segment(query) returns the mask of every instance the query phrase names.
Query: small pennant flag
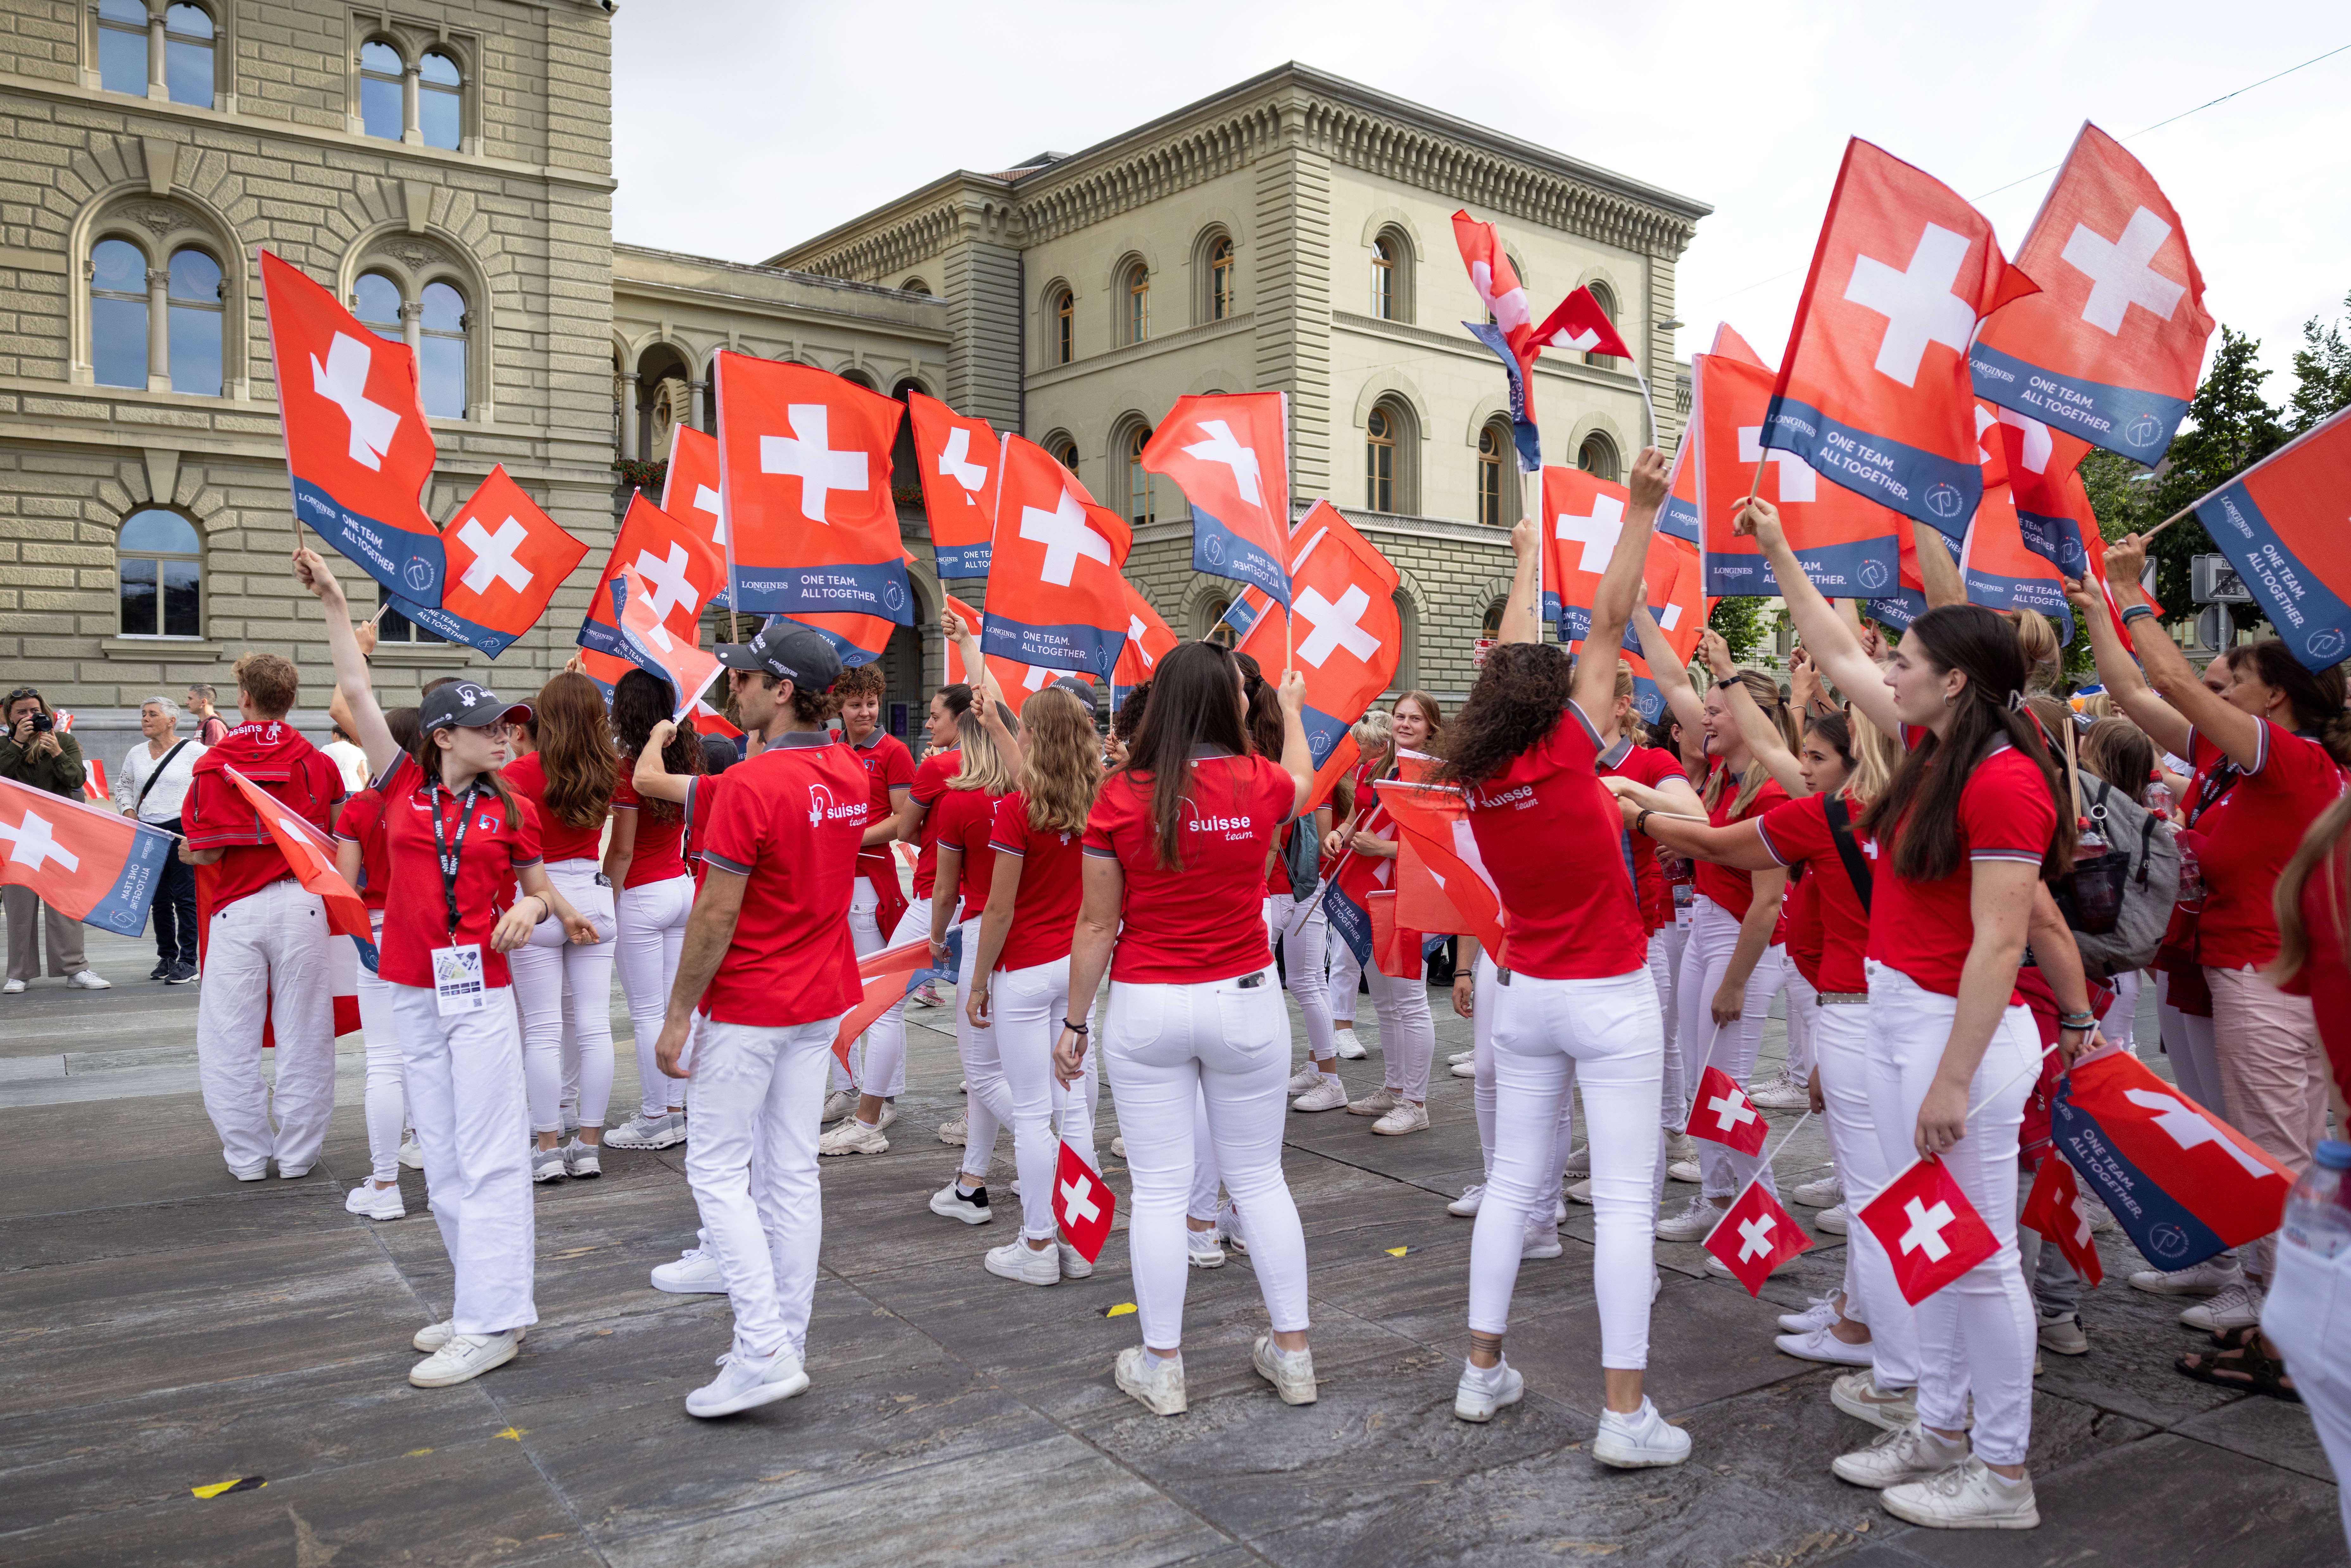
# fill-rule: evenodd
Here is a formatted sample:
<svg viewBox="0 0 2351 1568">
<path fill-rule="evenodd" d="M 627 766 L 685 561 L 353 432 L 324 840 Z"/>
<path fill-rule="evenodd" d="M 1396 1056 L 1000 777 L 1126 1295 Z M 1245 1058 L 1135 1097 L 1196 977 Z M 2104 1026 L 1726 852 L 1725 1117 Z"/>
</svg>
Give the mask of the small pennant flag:
<svg viewBox="0 0 2351 1568">
<path fill-rule="evenodd" d="M 1061 1233 L 1090 1264 L 1098 1259 L 1111 1233 L 1115 1211 L 1115 1197 L 1098 1173 L 1065 1140 L 1060 1143 L 1051 1208 Z"/>
<path fill-rule="evenodd" d="M 1813 1245 L 1801 1226 L 1757 1181 L 1750 1181 L 1736 1201 L 1729 1207 L 1702 1243 L 1754 1297 L 1777 1268 Z"/>
<path fill-rule="evenodd" d="M 1709 1065 L 1703 1072 L 1686 1130 L 1689 1135 L 1713 1141 L 1751 1156 L 1761 1153 L 1767 1134 L 1766 1124 L 1743 1090 L 1721 1069 Z"/>
<path fill-rule="evenodd" d="M 2103 1279 L 2102 1261 L 2093 1239 L 2094 1230 L 2073 1167 L 2062 1157 L 2043 1157 L 2037 1171 L 2019 1222 L 2056 1245 L 2077 1274 L 2095 1288 Z"/>
<path fill-rule="evenodd" d="M 1887 1255 L 1904 1300 L 1914 1306 L 1999 1251 L 1998 1241 L 1940 1160 L 1928 1158 L 1917 1161 L 1892 1181 L 1855 1216 L 1875 1234 Z"/>
</svg>

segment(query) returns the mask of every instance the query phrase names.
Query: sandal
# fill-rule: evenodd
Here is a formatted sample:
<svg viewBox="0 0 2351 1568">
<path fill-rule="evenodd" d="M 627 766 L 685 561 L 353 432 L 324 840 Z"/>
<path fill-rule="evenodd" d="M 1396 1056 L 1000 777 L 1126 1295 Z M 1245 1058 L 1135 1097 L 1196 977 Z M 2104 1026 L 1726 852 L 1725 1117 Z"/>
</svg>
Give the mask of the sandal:
<svg viewBox="0 0 2351 1568">
<path fill-rule="evenodd" d="M 2300 1394 L 2290 1385 L 2285 1362 L 2270 1354 L 2256 1333 L 2233 1348 L 2212 1352 L 2189 1352 L 2178 1358 L 2175 1368 L 2187 1376 L 2221 1387 L 2266 1396 L 2292 1403 L 2301 1404 Z"/>
<path fill-rule="evenodd" d="M 2246 1324 L 2227 1330 L 2210 1333 L 2207 1337 L 2211 1344 L 2222 1350 L 2233 1350 L 2241 1348 L 2259 1333 L 2258 1324 Z"/>
</svg>

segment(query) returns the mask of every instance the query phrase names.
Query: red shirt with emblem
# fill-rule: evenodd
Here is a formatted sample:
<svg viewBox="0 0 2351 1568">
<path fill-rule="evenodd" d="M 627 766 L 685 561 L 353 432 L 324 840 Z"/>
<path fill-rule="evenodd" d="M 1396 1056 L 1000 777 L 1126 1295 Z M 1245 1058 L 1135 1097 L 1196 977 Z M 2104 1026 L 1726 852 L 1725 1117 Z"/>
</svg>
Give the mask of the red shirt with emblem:
<svg viewBox="0 0 2351 1568">
<path fill-rule="evenodd" d="M 351 796 L 343 805 L 336 820 L 335 835 L 339 841 L 357 843 L 361 854 L 362 883 L 359 890 L 364 905 L 371 911 L 381 911 L 386 905 L 390 878 L 381 793 L 372 785 Z"/>
<path fill-rule="evenodd" d="M 465 798 L 428 779 L 413 758 L 402 755 L 377 787 L 384 805 L 388 888 L 378 972 L 386 982 L 425 988 L 434 987 L 430 953 L 437 947 L 480 944 L 485 983 L 493 988 L 508 985 L 507 958 L 490 947 L 490 937 L 499 916 L 515 903 L 517 872 L 542 860 L 535 807 L 517 799 L 511 824 L 497 796 L 486 786 L 475 791 L 470 813 L 460 812 Z M 438 812 L 443 839 L 457 852 L 459 868 L 455 891 L 459 918 L 454 935 L 449 927 L 447 894 L 432 822 Z M 461 818 L 466 817 L 462 845 L 457 842 Z"/>
<path fill-rule="evenodd" d="M 575 859 L 597 860 L 601 857 L 603 825 L 602 820 L 589 827 L 575 827 L 558 819 L 546 804 L 548 780 L 542 755 L 536 752 L 517 759 L 500 771 L 509 789 L 535 807 L 541 830 L 541 851 L 549 863 Z"/>
<path fill-rule="evenodd" d="M 916 772 L 910 749 L 900 740 L 876 727 L 863 743 L 852 744 L 851 749 L 865 771 L 872 785 L 870 828 L 894 814 L 889 795 L 893 789 L 909 789 Z"/>
<path fill-rule="evenodd" d="M 2347 890 L 2351 890 L 2351 856 L 2340 842 L 2335 852 L 2315 862 L 2305 879 L 2299 902 L 2307 944 L 2303 967 L 2281 989 L 2311 998 L 2321 1040 L 2337 1092 L 2351 1099 L 2351 962 L 2346 962 L 2344 919 Z"/>
<path fill-rule="evenodd" d="M 1673 911 L 1667 887 L 1656 858 L 1656 842 L 1645 834 L 1633 834 L 1628 831 L 1628 843 L 1639 907 L 1646 928 L 1653 932 L 1673 923 Z M 1619 776 L 1655 789 L 1667 779 L 1687 779 L 1679 760 L 1662 748 L 1629 745 L 1629 737 L 1622 737 L 1609 751 L 1617 760 L 1602 762 L 1597 770 L 1601 776 Z"/>
<path fill-rule="evenodd" d="M 183 823 L 190 847 L 223 851 L 208 876 L 210 908 L 215 912 L 294 873 L 247 798 L 220 769 L 230 766 L 325 834 L 332 831 L 333 809 L 347 794 L 340 768 L 282 719 L 238 724 L 194 762 L 183 810 Z"/>
<path fill-rule="evenodd" d="M 1262 913 L 1264 856 L 1296 804 L 1296 783 L 1280 765 L 1260 756 L 1210 756 L 1195 760 L 1186 798 L 1190 813 L 1179 835 L 1178 864 L 1162 866 L 1151 810 L 1152 775 L 1121 769 L 1107 779 L 1092 810 L 1082 841 L 1084 854 L 1117 860 L 1123 871 L 1123 919 L 1110 973 L 1114 983 L 1190 984 L 1234 978 L 1270 964 L 1271 953 Z"/>
<path fill-rule="evenodd" d="M 912 885 L 912 896 L 918 901 L 934 896 L 938 825 L 934 811 L 962 761 L 958 748 L 931 751 L 915 766 L 910 787 L 910 798 L 926 810 L 917 831 L 918 852 Z"/>
<path fill-rule="evenodd" d="M 636 822 L 630 862 L 622 885 L 625 889 L 672 879 L 686 873 L 681 845 L 685 827 L 683 811 L 668 815 L 653 810 L 637 792 L 632 781 L 633 759 L 624 759 L 611 802 L 612 810 L 634 812 Z"/>
<path fill-rule="evenodd" d="M 1619 977 L 1646 967 L 1647 937 L 1627 862 L 1621 811 L 1597 777 L 1598 731 L 1573 701 L 1549 734 L 1511 762 L 1508 769 L 1466 791 L 1467 812 L 1482 862 L 1493 877 L 1510 917 L 1507 959 L 1511 969 L 1542 980 Z"/>
<path fill-rule="evenodd" d="M 748 878 L 733 938 L 702 1001 L 702 1011 L 716 1022 L 778 1028 L 838 1018 L 862 995 L 849 921 L 855 858 L 871 808 L 864 771 L 846 746 L 831 742 L 820 732 L 793 732 L 728 771 L 701 842 L 709 867 Z"/>
<path fill-rule="evenodd" d="M 957 886 L 950 892 L 962 899 L 962 919 L 977 918 L 985 905 L 993 873 L 993 854 L 989 841 L 998 800 L 1007 798 L 977 789 L 948 789 L 932 809 L 925 821 L 935 821 L 935 847 L 951 847 L 960 853 L 960 870 Z"/>
<path fill-rule="evenodd" d="M 1015 970 L 1065 959 L 1071 951 L 1075 922 L 1081 904 L 1082 834 L 1032 827 L 1026 798 L 1017 790 L 998 798 L 990 835 L 990 847 L 995 854 L 1015 856 L 1022 866 L 1009 927 L 997 963 L 1000 971 Z"/>
<path fill-rule="evenodd" d="M 1734 917 L 1743 920 L 1753 902 L 1752 877 L 1747 871 L 1699 860 L 1694 862 L 1693 876 L 1697 894 L 1711 901 Z M 1733 810 L 1741 788 L 1736 777 L 1721 778 L 1718 798 L 1708 810 L 1710 824 L 1718 828 L 1755 818 L 1790 799 L 1779 783 L 1766 779 L 1744 810 Z M 1711 765 L 1715 775 L 1725 771 L 1723 764 L 1718 759 Z M 1780 940 L 1780 933 L 1775 929 L 1773 940 Z"/>
<path fill-rule="evenodd" d="M 2317 741 L 2262 720 L 2261 748 L 2255 766 L 2246 768 L 2228 797 L 2227 810 L 2199 819 L 2208 836 L 2199 857 L 2208 894 L 2197 926 L 2199 957 L 2207 967 L 2232 970 L 2266 964 L 2276 954 L 2279 941 L 2272 901 L 2278 875 L 2294 855 L 2311 823 L 2330 806 L 2345 788 L 2345 771 Z M 2227 758 L 2224 750 L 2201 733 L 2191 734 L 2190 755 L 2201 773 Z"/>
<path fill-rule="evenodd" d="M 1896 969 L 1925 989 L 1957 998 L 1964 963 L 1972 946 L 1972 865 L 1979 861 L 2003 861 L 2040 866 L 2053 836 L 2057 814 L 2044 777 L 2034 760 L 2003 743 L 1974 768 L 1961 791 L 1956 822 L 1960 850 L 1959 863 L 1949 875 L 1929 883 L 1908 880 L 1894 870 L 1893 842 L 1881 841 L 1875 859 L 1867 956 Z M 1915 747 L 1924 731 L 1905 727 L 1904 744 Z"/>
<path fill-rule="evenodd" d="M 1812 907 L 1817 937 L 1815 967 L 1803 973 L 1815 988 L 1826 993 L 1864 994 L 1868 989 L 1863 964 L 1867 946 L 1870 921 L 1838 850 L 1826 816 L 1827 796 L 1815 795 L 1777 804 L 1756 822 L 1766 849 L 1780 864 L 1804 867 L 1797 898 Z M 1791 956 L 1812 956 L 1799 952 L 1799 917 L 1791 919 Z M 1854 835 L 1866 860 L 1872 847 L 1865 835 Z M 1871 861 L 1873 891 L 1883 884 L 1876 862 Z M 1850 816 L 1858 816 L 1863 809 L 1847 802 Z"/>
</svg>

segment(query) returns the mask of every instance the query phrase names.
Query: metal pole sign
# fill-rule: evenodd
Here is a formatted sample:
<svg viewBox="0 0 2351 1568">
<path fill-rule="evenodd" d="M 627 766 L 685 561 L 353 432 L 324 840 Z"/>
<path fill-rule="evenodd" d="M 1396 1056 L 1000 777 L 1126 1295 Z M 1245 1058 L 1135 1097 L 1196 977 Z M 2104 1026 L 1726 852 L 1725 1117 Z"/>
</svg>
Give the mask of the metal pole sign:
<svg viewBox="0 0 2351 1568">
<path fill-rule="evenodd" d="M 2243 583 L 2237 570 L 2225 555 L 2210 554 L 2191 557 L 2191 600 L 2199 604 L 2252 602 L 2254 597 Z"/>
</svg>

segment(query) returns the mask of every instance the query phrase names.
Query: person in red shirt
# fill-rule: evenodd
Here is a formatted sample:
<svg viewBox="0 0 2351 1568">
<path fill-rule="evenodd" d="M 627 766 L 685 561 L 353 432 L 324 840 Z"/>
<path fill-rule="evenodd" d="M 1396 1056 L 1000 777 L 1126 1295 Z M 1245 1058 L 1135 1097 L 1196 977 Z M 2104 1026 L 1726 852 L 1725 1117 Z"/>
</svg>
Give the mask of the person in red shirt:
<svg viewBox="0 0 2351 1568">
<path fill-rule="evenodd" d="M 334 1036 L 327 920 L 321 901 L 301 887 L 266 824 L 224 768 L 232 768 L 322 833 L 330 831 L 332 809 L 345 795 L 340 769 L 286 722 L 299 692 L 293 663 L 274 653 L 252 653 L 236 661 L 240 723 L 195 760 L 183 809 L 183 862 L 196 866 L 204 954 L 197 1029 L 200 1082 L 207 1112 L 222 1140 L 224 1160 L 239 1181 L 263 1180 L 273 1157 L 285 1179 L 306 1176 L 319 1156 L 331 1115 L 334 1083 Z M 275 1087 L 263 1082 L 260 1054 L 265 1020 L 277 1042 Z"/>
<path fill-rule="evenodd" d="M 1362 759 L 1333 789 L 1333 803 L 1343 803 L 1332 828 L 1325 831 L 1322 869 L 1326 881 L 1338 868 L 1352 834 L 1352 821 L 1376 802 L 1372 782 L 1383 773 L 1395 753 L 1390 714 L 1374 709 L 1357 720 L 1349 729 Z M 1329 971 L 1328 983 L 1334 1054 L 1341 1060 L 1362 1060 L 1369 1054 L 1353 1029 L 1359 988 L 1367 993 L 1370 986 L 1362 965 L 1349 943 L 1342 941 L 1328 947 Z M 1346 1105 L 1343 1085 L 1333 1094 L 1326 1084 L 1320 1094 L 1301 1094 L 1292 1109 L 1316 1111 Z"/>
<path fill-rule="evenodd" d="M 684 1140 L 684 1084 L 661 1073 L 652 1051 L 674 977 L 695 885 L 683 857 L 684 811 L 681 801 L 643 793 L 634 780 L 635 765 L 649 745 L 666 773 L 682 780 L 701 775 L 705 757 L 700 737 L 690 727 L 681 733 L 673 724 L 657 745 L 653 730 L 669 720 L 676 703 L 671 684 L 640 668 L 625 671 L 612 687 L 611 724 L 622 761 L 611 800 L 612 822 L 602 867 L 614 892 L 614 962 L 632 1021 L 641 1097 L 640 1112 L 605 1134 L 604 1142 L 616 1147 L 652 1149 L 672 1146 Z"/>
<path fill-rule="evenodd" d="M 879 662 L 845 669 L 834 690 L 840 700 L 841 736 L 855 753 L 872 785 L 870 819 L 861 848 L 851 919 L 852 936 L 861 956 L 882 949 L 908 908 L 893 847 L 897 836 L 897 818 L 906 806 L 915 766 L 905 744 L 882 728 L 881 715 L 887 689 Z M 844 1119 L 858 1105 L 871 1032 L 853 1048 L 852 1064 L 834 1061 L 824 1118 L 830 1123 Z"/>
<path fill-rule="evenodd" d="M 371 1179 L 354 1187 L 347 1197 L 346 1211 L 377 1220 L 399 1219 L 406 1213 L 397 1182 L 403 1151 L 402 1135 L 406 1117 L 404 1072 L 391 987 L 375 968 L 362 963 L 355 980 L 365 1053 L 364 1114 L 371 1162 Z M 359 894 L 371 916 L 371 938 L 380 950 L 390 878 L 382 795 L 371 783 L 346 800 L 336 819 L 337 870 Z M 413 752 L 419 734 L 419 709 L 403 707 L 386 711 L 384 718 L 397 747 L 403 752 Z"/>
<path fill-rule="evenodd" d="M 1010 1119 L 1011 1103 L 992 1039 L 983 1048 L 964 1008 L 977 948 L 977 922 L 987 899 L 993 869 L 989 841 L 998 802 L 1014 789 L 1016 761 L 997 740 L 996 733 L 1008 734 L 1008 727 L 987 725 L 969 716 L 960 725 L 959 765 L 926 816 L 935 834 L 937 883 L 930 905 L 929 938 L 934 969 L 956 977 L 956 1041 L 967 1087 L 965 1151 L 958 1175 L 930 1197 L 931 1212 L 973 1225 L 991 1218 L 985 1185 L 998 1130 Z"/>
<path fill-rule="evenodd" d="M 2025 1468 L 2038 1324 L 2015 1241 L 2021 1126 L 2043 1055 L 2038 1030 L 2014 987 L 2043 883 L 2070 869 L 2076 824 L 2057 810 L 2057 767 L 2023 700 L 2029 665 L 2011 622 L 1981 605 L 1941 604 L 1915 619 L 1883 672 L 1868 656 L 1854 630 L 1808 581 L 1769 502 L 1750 502 L 1738 525 L 1759 538 L 1811 656 L 1863 715 L 1907 748 L 1894 777 L 1857 825 L 1876 850 L 1865 964 L 1874 1044 L 1869 1061 L 1871 1113 L 1888 1169 L 1905 1170 L 1916 1156 L 1938 1159 L 2000 1243 L 1993 1256 L 1918 1303 L 1919 1367 L 1916 1422 L 1832 1466 L 1842 1480 L 1879 1490 L 1889 1513 L 1931 1528 L 2032 1528 L 2040 1518 Z M 2087 1011 L 2065 1011 L 2059 1021 L 2076 1044 L 2096 1021 Z"/>
<path fill-rule="evenodd" d="M 1288 671 L 1279 690 L 1285 736 L 1280 762 L 1250 751 L 1242 673 L 1228 651 L 1211 643 L 1186 642 L 1162 657 L 1126 764 L 1106 780 L 1090 812 L 1083 841 L 1082 896 L 1070 961 L 1071 998 L 1092 998 L 1107 967 L 1112 983 L 1104 1030 L 1105 1069 L 1117 1088 L 1132 1183 L 1130 1253 L 1143 1344 L 1119 1353 L 1117 1385 L 1160 1416 L 1186 1408 L 1180 1342 L 1188 1271 L 1186 1218 L 1195 1173 L 1195 1104 L 1201 1095 L 1223 1182 L 1249 1222 L 1250 1259 L 1268 1308 L 1271 1332 L 1257 1339 L 1251 1363 L 1288 1404 L 1313 1402 L 1304 1238 L 1280 1166 L 1290 1034 L 1261 915 L 1266 858 L 1279 828 L 1311 800 L 1312 769 L 1301 717 L 1303 678 Z M 1063 1016 L 1055 1048 L 1055 1076 L 1065 1086 L 1081 1079 L 1092 1026 Z"/>
<path fill-rule="evenodd" d="M 929 747 L 916 765 L 897 822 L 896 840 L 918 845 L 910 901 L 883 946 L 893 946 L 925 938 L 930 931 L 936 870 L 936 824 L 929 816 L 961 762 L 956 753 L 961 727 L 972 713 L 973 693 L 970 685 L 956 682 L 943 687 L 932 697 L 925 720 Z M 856 1118 L 866 1124 L 886 1128 L 898 1115 L 893 1101 L 904 1091 L 905 1001 L 896 1002 L 869 1026 Z M 959 1113 L 938 1130 L 941 1140 L 952 1145 L 966 1142 L 966 1117 Z M 940 1004 L 935 981 L 927 980 L 911 995 L 914 1004 L 928 1007 Z"/>
<path fill-rule="evenodd" d="M 594 941 L 594 927 L 564 902 L 544 873 L 535 812 L 500 778 L 510 727 L 530 711 L 467 679 L 449 682 L 426 694 L 420 709 L 417 749 L 402 753 L 372 694 L 342 589 L 318 553 L 305 549 L 294 554 L 294 577 L 320 600 L 340 692 L 384 803 L 386 897 L 378 972 L 392 988 L 405 1076 L 434 1214 L 455 1270 L 452 1315 L 420 1330 L 412 1343 L 427 1356 L 408 1374 L 417 1387 L 455 1386 L 513 1359 L 524 1330 L 537 1319 L 533 1296 L 535 1245 L 520 1034 L 505 956 L 525 944 L 538 922 L 553 914 L 574 941 Z"/>
<path fill-rule="evenodd" d="M 778 617 L 747 643 L 720 645 L 743 726 L 764 745 L 727 778 L 701 843 L 709 867 L 689 922 L 676 981 L 655 1051 L 663 1071 L 687 1079 L 693 1132 L 684 1166 L 706 1235 L 724 1272 L 734 1319 L 733 1344 L 716 1378 L 686 1397 L 688 1414 L 716 1418 L 805 1391 L 806 1333 L 816 1280 L 822 1217 L 817 1149 L 827 1062 L 839 1022 L 862 993 L 847 920 L 858 852 L 871 810 L 868 779 L 851 749 L 831 740 L 826 728 L 841 665 L 831 643 L 817 632 Z M 689 1070 L 682 1060 L 696 1012 L 706 1018 Z"/>
<path fill-rule="evenodd" d="M 546 874 L 567 903 L 592 921 L 597 936 L 591 944 L 572 943 L 559 922 L 544 919 L 510 961 L 524 1033 L 524 1064 L 537 1146 L 532 1171 L 534 1182 L 597 1177 L 614 1065 L 609 1005 L 615 946 L 613 888 L 599 865 L 618 771 L 608 710 L 594 683 L 583 674 L 565 671 L 545 683 L 532 709 L 537 748 L 501 770 L 508 789 L 533 808 L 539 826 Z M 562 1134 L 565 1082 L 577 1071 L 579 1131 L 567 1144 Z M 567 989 L 576 1003 L 565 1008 Z"/>
</svg>

